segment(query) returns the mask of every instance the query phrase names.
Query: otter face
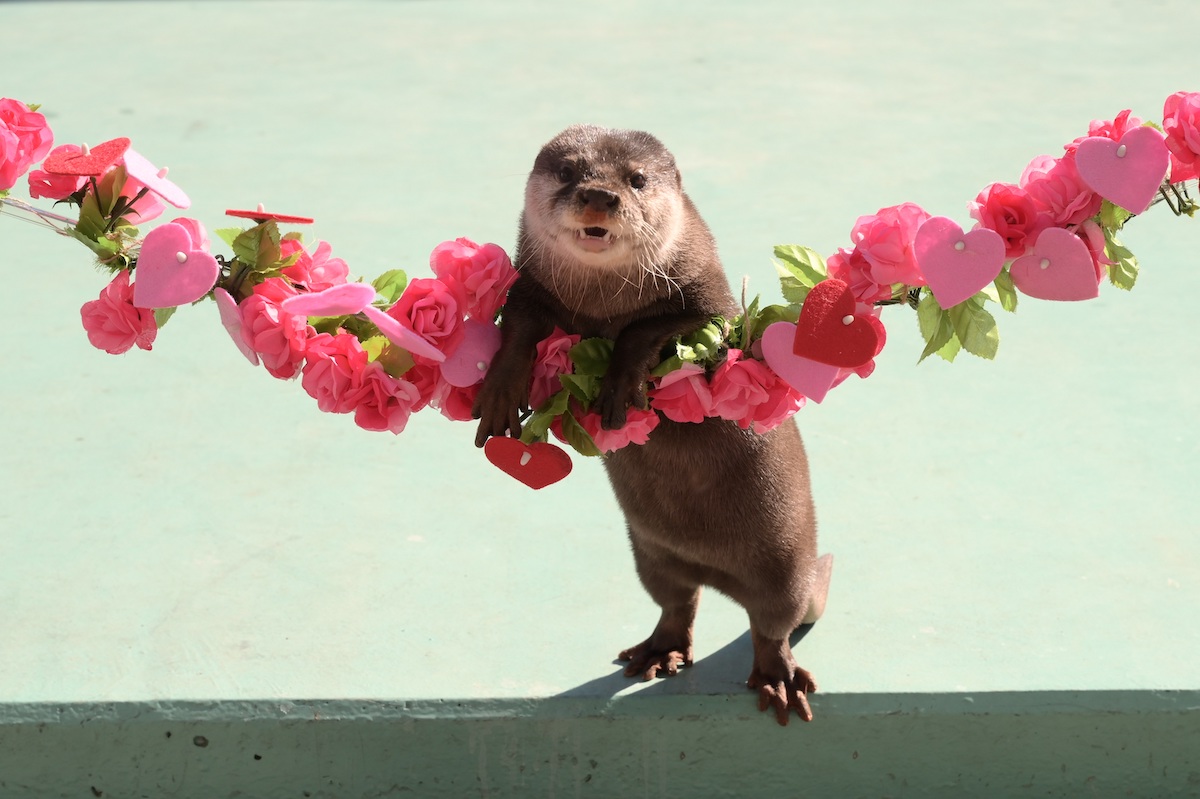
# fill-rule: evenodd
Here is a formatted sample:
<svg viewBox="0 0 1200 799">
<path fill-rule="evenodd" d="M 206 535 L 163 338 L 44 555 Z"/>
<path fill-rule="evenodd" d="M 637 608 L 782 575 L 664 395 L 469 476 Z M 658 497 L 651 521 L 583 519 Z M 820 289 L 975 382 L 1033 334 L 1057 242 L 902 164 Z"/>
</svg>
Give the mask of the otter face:
<svg viewBox="0 0 1200 799">
<path fill-rule="evenodd" d="M 523 224 L 534 245 L 558 257 L 598 269 L 650 268 L 672 249 L 682 229 L 684 214 L 681 181 L 673 156 L 653 135 L 637 131 L 613 130 L 592 126 L 571 126 L 544 146 L 537 157 L 527 183 Z"/>
</svg>

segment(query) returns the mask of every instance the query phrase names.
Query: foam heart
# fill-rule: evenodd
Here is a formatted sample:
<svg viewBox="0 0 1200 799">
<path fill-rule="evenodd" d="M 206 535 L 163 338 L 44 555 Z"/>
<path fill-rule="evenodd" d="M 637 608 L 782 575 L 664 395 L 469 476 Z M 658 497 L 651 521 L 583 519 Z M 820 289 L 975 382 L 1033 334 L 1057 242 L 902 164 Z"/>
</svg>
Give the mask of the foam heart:
<svg viewBox="0 0 1200 799">
<path fill-rule="evenodd" d="M 399 322 L 384 312 L 369 305 L 361 310 L 368 318 L 391 342 L 413 354 L 431 359 L 437 362 L 443 362 L 446 356 L 432 344 L 422 336 Z"/>
<path fill-rule="evenodd" d="M 924 222 L 918 229 L 914 239 L 913 250 L 922 274 L 941 308 L 950 308 L 970 298 L 993 282 L 1002 269 L 1007 255 L 1004 239 L 993 230 L 981 227 L 966 234 L 956 222 L 944 217 L 932 217 Z"/>
<path fill-rule="evenodd" d="M 1048 228 L 1040 234 L 1031 253 L 1015 260 L 1010 268 L 1014 285 L 1024 294 L 1041 299 L 1063 301 L 1080 301 L 1097 297 L 1102 274 L 1085 243 L 1072 232 L 1062 228 Z"/>
<path fill-rule="evenodd" d="M 178 208 L 184 209 L 190 207 L 190 198 L 180 187 L 166 178 L 167 168 L 158 169 L 148 160 L 131 148 L 124 155 L 124 162 L 127 174 L 143 184 L 149 189 L 168 203 Z"/>
<path fill-rule="evenodd" d="M 214 286 L 219 274 L 219 266 L 214 257 L 203 249 L 201 243 L 196 243 L 188 229 L 180 224 L 168 223 L 152 230 L 143 240 L 136 264 L 133 302 L 136 307 L 158 309 L 187 304 L 204 297 Z"/>
<path fill-rule="evenodd" d="M 1160 187 L 1170 168 L 1170 154 L 1163 134 L 1155 128 L 1140 126 L 1126 132 L 1118 142 L 1105 137 L 1089 137 L 1082 140 L 1076 149 L 1075 162 L 1080 178 L 1093 190 L 1108 200 L 1134 214 L 1140 214 L 1147 209 Z"/>
<path fill-rule="evenodd" d="M 817 362 L 793 352 L 797 325 L 782 321 L 771 324 L 764 330 L 760 343 L 763 359 L 774 372 L 795 389 L 813 401 L 820 403 L 835 384 L 843 370 L 839 367 Z"/>
<path fill-rule="evenodd" d="M 457 348 L 449 355 L 441 365 L 441 376 L 452 386 L 463 388 L 473 386 L 481 381 L 486 373 L 495 354 L 499 350 L 501 342 L 501 332 L 493 323 L 468 320 L 464 322 L 464 338 Z"/>
<path fill-rule="evenodd" d="M 875 357 L 882 348 L 885 338 L 885 330 L 877 318 L 864 314 L 855 314 L 856 302 L 846 282 L 834 279 L 826 279 L 815 286 L 806 297 L 798 320 L 793 350 L 795 354 L 823 364 L 851 368 L 863 365 Z"/>
<path fill-rule="evenodd" d="M 218 287 L 213 291 L 215 301 L 219 311 L 221 321 L 223 326 L 239 350 L 251 364 L 257 366 L 259 362 L 259 357 L 252 347 L 246 342 L 242 332 L 242 327 L 240 313 L 236 302 L 230 294 L 223 288 Z"/>
<path fill-rule="evenodd" d="M 250 210 L 232 209 L 225 212 L 227 216 L 251 219 L 259 223 L 270 220 L 282 223 L 299 224 L 310 224 L 314 222 L 313 218 L 265 212 L 261 204 L 256 210 Z"/>
<path fill-rule="evenodd" d="M 281 309 L 289 313 L 305 316 L 332 317 L 359 313 L 375 299 L 376 291 L 373 286 L 359 282 L 352 282 L 333 286 L 318 292 L 307 292 L 287 298 L 280 305 Z"/>
<path fill-rule="evenodd" d="M 488 460 L 503 471 L 533 489 L 543 488 L 565 478 L 572 471 L 572 462 L 567 453 L 555 445 L 545 442 L 537 442 L 527 446 L 518 439 L 505 437 L 492 437 L 485 443 L 484 452 Z"/>
<path fill-rule="evenodd" d="M 129 138 L 122 137 L 107 141 L 90 148 L 85 147 L 86 152 L 61 152 L 47 158 L 43 164 L 42 169 L 47 172 L 60 175 L 96 177 L 102 175 L 111 167 L 121 160 L 130 146 Z"/>
</svg>

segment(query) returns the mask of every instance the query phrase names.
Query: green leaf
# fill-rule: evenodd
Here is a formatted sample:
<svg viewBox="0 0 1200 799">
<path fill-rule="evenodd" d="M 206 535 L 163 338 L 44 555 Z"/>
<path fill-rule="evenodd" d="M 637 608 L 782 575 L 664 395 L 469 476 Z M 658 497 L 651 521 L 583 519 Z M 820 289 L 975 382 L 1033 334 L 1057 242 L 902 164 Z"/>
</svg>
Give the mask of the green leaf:
<svg viewBox="0 0 1200 799">
<path fill-rule="evenodd" d="M 216 236 L 217 236 L 229 246 L 232 247 L 235 240 L 239 235 L 243 233 L 243 229 L 234 227 L 235 228 L 220 228 L 213 231 Z"/>
<path fill-rule="evenodd" d="M 962 346 L 957 336 L 952 336 L 949 342 L 935 353 L 939 357 L 948 362 L 953 362 L 958 353 L 962 350 Z"/>
<path fill-rule="evenodd" d="M 363 350 L 368 354 L 368 361 L 373 361 L 378 360 L 384 349 L 390 345 L 390 341 L 386 336 L 380 335 L 376 335 L 363 340 L 361 343 Z"/>
<path fill-rule="evenodd" d="M 2 199 L 8 196 L 9 192 L 9 191 L 4 189 L 0 189 L 0 199 Z"/>
<path fill-rule="evenodd" d="M 983 306 L 983 302 L 976 297 L 955 306 L 947 311 L 956 336 L 966 351 L 979 357 L 993 360 L 998 350 L 999 336 L 994 317 Z"/>
<path fill-rule="evenodd" d="M 568 444 L 583 455 L 591 457 L 602 455 L 591 437 L 569 411 L 561 415 L 563 436 Z"/>
<path fill-rule="evenodd" d="M 242 232 L 234 238 L 230 245 L 237 260 L 251 268 L 252 271 L 261 274 L 266 274 L 277 268 L 280 260 L 280 236 L 277 224 L 271 219 Z"/>
<path fill-rule="evenodd" d="M 568 354 L 574 366 L 575 375 L 590 375 L 602 377 L 607 371 L 614 345 L 611 340 L 600 338 L 583 339 L 571 349 Z"/>
<path fill-rule="evenodd" d="M 1018 304 L 1018 296 L 1010 273 L 1007 269 L 1003 269 L 995 280 L 994 284 L 998 297 L 998 302 L 1005 311 L 1011 312 L 1015 312 Z"/>
<path fill-rule="evenodd" d="M 555 418 L 567 411 L 571 394 L 565 389 L 558 392 L 545 401 L 526 421 L 521 432 L 520 440 L 526 444 L 545 440 Z"/>
<path fill-rule="evenodd" d="M 1101 226 L 1107 231 L 1111 231 L 1119 230 L 1133 215 L 1133 214 L 1108 200 L 1103 199 L 1099 216 Z"/>
<path fill-rule="evenodd" d="M 785 299 L 792 303 L 802 303 L 810 290 L 827 277 L 827 268 L 823 257 L 812 249 L 797 245 L 777 245 L 774 249 L 775 256 L 779 259 L 775 264 L 780 277 L 781 290 Z"/>
<path fill-rule="evenodd" d="M 379 363 L 390 376 L 399 378 L 416 364 L 411 354 L 407 350 L 390 343 L 382 348 L 375 360 Z"/>
<path fill-rule="evenodd" d="M 1105 252 L 1109 260 L 1114 262 L 1108 269 L 1108 275 L 1111 283 L 1118 288 L 1128 291 L 1134 287 L 1140 270 L 1137 260 L 1133 253 L 1117 239 L 1115 232 L 1105 227 L 1104 231 L 1105 241 Z"/>
<path fill-rule="evenodd" d="M 917 318 L 920 331 L 926 342 L 926 346 L 921 355 L 918 362 L 922 361 L 930 355 L 940 352 L 955 336 L 955 331 L 948 312 L 941 308 L 932 294 L 927 292 L 920 301 L 917 307 Z"/>
<path fill-rule="evenodd" d="M 711 360 L 717 356 L 724 342 L 723 331 L 723 319 L 720 324 L 711 322 L 698 330 L 680 338 L 678 353 L 681 358 L 690 362 Z M 689 351 L 690 357 L 683 357 L 683 351 L 684 347 Z"/>
<path fill-rule="evenodd" d="M 567 374 L 560 374 L 559 379 L 562 386 L 566 390 L 586 408 L 590 407 L 598 394 L 601 378 L 593 375 Z"/>
<path fill-rule="evenodd" d="M 177 307 L 154 309 L 154 315 L 156 327 L 160 329 L 166 324 L 175 313 L 177 309 Z"/>
<path fill-rule="evenodd" d="M 385 304 L 389 307 L 396 302 L 403 292 L 407 284 L 407 277 L 405 271 L 398 269 L 394 269 L 383 273 L 372 282 L 373 286 L 382 297 Z"/>
</svg>

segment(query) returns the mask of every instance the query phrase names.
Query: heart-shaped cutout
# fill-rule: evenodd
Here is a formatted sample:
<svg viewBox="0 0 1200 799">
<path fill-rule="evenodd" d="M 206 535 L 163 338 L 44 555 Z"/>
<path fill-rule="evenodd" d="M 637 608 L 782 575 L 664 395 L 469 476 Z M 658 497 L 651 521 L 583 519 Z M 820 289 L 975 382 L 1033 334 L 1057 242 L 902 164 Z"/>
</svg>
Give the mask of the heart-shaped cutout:
<svg viewBox="0 0 1200 799">
<path fill-rule="evenodd" d="M 225 288 L 218 287 L 213 292 L 215 301 L 219 311 L 221 323 L 239 350 L 253 366 L 257 366 L 260 361 L 258 355 L 252 347 L 246 342 L 242 332 L 241 318 L 237 303 Z"/>
<path fill-rule="evenodd" d="M 361 310 L 367 317 L 391 342 L 413 354 L 433 360 L 440 363 L 447 357 L 437 348 L 422 336 L 399 322 L 386 313 L 369 305 Z"/>
<path fill-rule="evenodd" d="M 143 156 L 131 148 L 124 155 L 124 164 L 128 175 L 134 178 L 168 203 L 178 208 L 184 209 L 190 207 L 190 198 L 179 186 L 166 178 L 168 170 L 165 168 L 159 169 Z"/>
<path fill-rule="evenodd" d="M 797 325 L 782 321 L 771 324 L 764 330 L 760 343 L 763 360 L 783 380 L 812 401 L 820 403 L 836 383 L 843 370 L 839 367 L 818 362 L 795 354 L 793 350 Z"/>
<path fill-rule="evenodd" d="M 468 319 L 464 323 L 464 336 L 458 347 L 445 359 L 440 368 L 443 379 L 452 386 L 463 388 L 474 386 L 483 379 L 495 354 L 499 350 L 501 342 L 501 333 L 498 327 L 491 323 Z"/>
<path fill-rule="evenodd" d="M 84 151 L 74 152 L 62 152 L 49 156 L 43 164 L 42 169 L 47 172 L 60 175 L 97 177 L 102 175 L 111 167 L 120 161 L 130 147 L 130 139 L 122 137 L 107 141 L 90 148 L 84 147 Z"/>
<path fill-rule="evenodd" d="M 1096 298 L 1099 294 L 1099 286 L 1102 276 L 1087 246 L 1077 235 L 1063 228 L 1048 228 L 1040 234 L 1031 253 L 1015 260 L 1010 268 L 1013 283 L 1023 294 L 1040 299 L 1060 301 L 1080 301 Z"/>
<path fill-rule="evenodd" d="M 1090 188 L 1113 203 L 1134 214 L 1143 213 L 1151 204 L 1170 168 L 1170 155 L 1162 132 L 1147 126 L 1140 126 L 1128 131 L 1117 141 L 1104 137 L 1089 137 L 1082 140 L 1076 148 L 1075 163 L 1080 177 Z"/>
<path fill-rule="evenodd" d="M 225 212 L 227 216 L 251 219 L 260 224 L 265 221 L 274 221 L 279 223 L 296 224 L 313 224 L 313 218 L 266 212 L 261 205 L 255 210 L 230 209 Z"/>
<path fill-rule="evenodd" d="M 202 242 L 196 242 L 188 228 L 181 224 L 168 223 L 153 230 L 144 237 L 136 263 L 133 302 L 136 307 L 158 309 L 188 304 L 205 296 L 215 286 L 219 273 L 219 266 L 215 258 L 203 249 Z"/>
<path fill-rule="evenodd" d="M 797 355 L 819 363 L 837 367 L 854 368 L 862 365 L 873 359 L 882 349 L 886 336 L 882 323 L 874 316 L 856 313 L 856 304 L 852 292 L 844 281 L 827 278 L 811 289 L 802 306 L 796 330 L 793 352 Z"/>
<path fill-rule="evenodd" d="M 540 489 L 557 482 L 568 476 L 572 469 L 572 462 L 568 454 L 560 448 L 547 442 L 536 442 L 528 446 L 518 439 L 506 437 L 492 437 L 485 443 L 484 453 L 488 460 L 503 471 L 533 489 Z"/>
<path fill-rule="evenodd" d="M 373 286 L 359 282 L 336 285 L 318 292 L 307 292 L 287 298 L 280 305 L 281 309 L 289 313 L 305 316 L 332 317 L 359 313 L 375 299 L 376 291 Z"/>
<path fill-rule="evenodd" d="M 993 282 L 1002 269 L 1006 258 L 1006 247 L 1003 238 L 993 230 L 981 228 L 965 233 L 957 223 L 945 217 L 933 217 L 923 222 L 915 234 L 913 249 L 919 267 L 938 304 L 943 308 L 950 308 L 972 297 Z"/>
</svg>

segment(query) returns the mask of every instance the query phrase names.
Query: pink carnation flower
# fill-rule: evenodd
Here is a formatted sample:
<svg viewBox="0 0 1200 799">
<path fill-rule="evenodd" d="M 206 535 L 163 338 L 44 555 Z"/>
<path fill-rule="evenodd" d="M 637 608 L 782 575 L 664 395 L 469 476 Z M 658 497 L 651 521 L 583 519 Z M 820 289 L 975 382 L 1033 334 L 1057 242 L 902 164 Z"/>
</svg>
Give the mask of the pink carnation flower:
<svg viewBox="0 0 1200 799">
<path fill-rule="evenodd" d="M 407 380 L 390 376 L 379 363 L 368 363 L 359 374 L 359 384 L 354 411 L 356 424 L 364 429 L 375 431 L 386 430 L 398 435 L 403 431 L 411 414 L 420 401 L 420 396 L 415 386 Z"/>
<path fill-rule="evenodd" d="M 654 387 L 648 392 L 651 406 L 670 420 L 683 423 L 693 423 L 702 421 L 707 417 L 714 415 L 714 405 L 712 392 L 704 369 L 696 364 L 686 363 L 679 368 L 658 379 Z"/>
<path fill-rule="evenodd" d="M 28 179 L 30 196 L 35 199 L 48 199 L 56 201 L 62 200 L 74 193 L 84 186 L 87 180 L 84 176 L 61 175 L 47 172 L 41 169 L 37 169 L 29 172 Z M 51 150 L 49 155 L 54 156 L 60 154 L 77 154 L 82 150 L 78 145 L 70 144 L 64 144 Z"/>
<path fill-rule="evenodd" d="M 98 299 L 84 304 L 81 309 L 82 324 L 92 345 L 111 354 L 121 354 L 136 346 L 145 350 L 151 350 L 157 333 L 157 327 L 153 310 L 134 307 L 132 301 L 133 291 L 128 272 L 122 269 L 102 291 Z"/>
<path fill-rule="evenodd" d="M 1077 225 L 1099 213 L 1102 200 L 1100 196 L 1089 188 L 1079 175 L 1072 152 L 1057 159 L 1048 156 L 1039 156 L 1031 161 L 1022 175 L 1019 184 L 1038 211 L 1047 215 L 1051 226 L 1063 227 Z"/>
<path fill-rule="evenodd" d="M 871 279 L 874 283 L 887 286 L 898 283 L 913 286 L 925 285 L 925 281 L 921 273 L 913 252 L 913 241 L 920 226 L 930 215 L 917 205 L 912 203 L 903 204 L 880 209 L 876 214 L 859 217 L 852 230 L 851 237 L 855 247 L 867 264 Z"/>
<path fill-rule="evenodd" d="M 349 271 L 348 266 L 343 259 L 332 257 L 331 245 L 323 241 L 317 242 L 316 249 L 310 254 L 297 239 L 286 239 L 280 242 L 281 255 L 285 259 L 299 252 L 298 260 L 292 265 L 283 269 L 282 273 L 295 284 L 300 285 L 313 292 L 321 291 L 347 282 Z"/>
<path fill-rule="evenodd" d="M 31 111 L 25 103 L 3 97 L 0 101 L 0 190 L 6 190 L 13 187 L 32 165 L 46 157 L 52 147 L 53 135 L 42 114 Z"/>
<path fill-rule="evenodd" d="M 556 327 L 551 336 L 538 343 L 532 375 L 529 402 L 531 408 L 536 409 L 562 388 L 558 375 L 572 372 L 573 366 L 568 353 L 582 338 L 578 335 L 568 335 Z"/>
<path fill-rule="evenodd" d="M 451 289 L 442 280 L 427 278 L 410 281 L 399 299 L 386 313 L 400 323 L 421 335 L 443 353 L 450 354 L 461 342 L 464 335 L 463 322 L 459 305 Z M 418 363 L 425 363 L 430 360 L 414 354 L 414 360 Z"/>
<path fill-rule="evenodd" d="M 301 382 L 305 391 L 316 400 L 320 411 L 332 413 L 348 413 L 355 410 L 358 400 L 357 392 L 360 387 L 362 373 L 368 362 L 368 357 L 357 338 L 352 334 L 341 332 L 335 335 L 323 333 L 312 336 L 306 340 Z"/>
<path fill-rule="evenodd" d="M 246 344 L 253 349 L 271 375 L 281 379 L 289 379 L 295 376 L 300 370 L 305 358 L 307 339 L 316 332 L 308 325 L 305 317 L 283 312 L 279 305 L 281 279 L 273 278 L 255 287 L 253 294 L 238 305 L 242 326 L 242 336 Z"/>
<path fill-rule="evenodd" d="M 496 244 L 478 245 L 466 238 L 459 238 L 454 241 L 441 243 L 432 252 L 430 261 L 433 272 L 454 294 L 462 313 L 474 319 L 491 322 L 505 300 L 508 290 L 518 276 L 504 250 Z"/>
<path fill-rule="evenodd" d="M 1167 97 L 1164 107 L 1163 130 L 1166 136 L 1166 144 L 1172 156 L 1171 182 L 1177 182 L 1197 177 L 1200 172 L 1200 93 L 1179 92 Z"/>
<path fill-rule="evenodd" d="M 996 182 L 986 187 L 969 206 L 971 217 L 977 220 L 982 227 L 990 229 L 999 234 L 1005 241 L 1007 258 L 1021 257 L 1030 248 L 1040 232 L 1052 225 L 1049 215 L 1039 210 L 1030 197 L 1021 187 L 1011 184 Z"/>
</svg>

